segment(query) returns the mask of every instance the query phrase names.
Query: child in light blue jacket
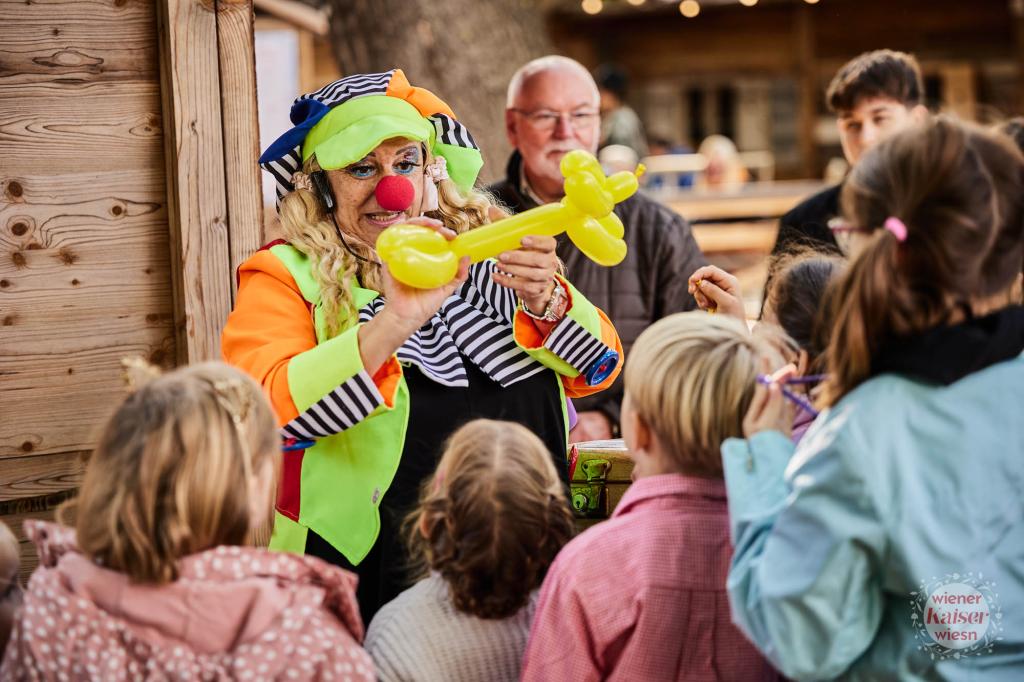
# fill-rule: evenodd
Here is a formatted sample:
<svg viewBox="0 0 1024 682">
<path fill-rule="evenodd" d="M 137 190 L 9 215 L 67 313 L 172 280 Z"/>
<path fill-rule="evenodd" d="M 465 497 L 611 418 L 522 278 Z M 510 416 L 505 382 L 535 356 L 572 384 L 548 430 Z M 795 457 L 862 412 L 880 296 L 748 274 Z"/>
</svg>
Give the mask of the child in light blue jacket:
<svg viewBox="0 0 1024 682">
<path fill-rule="evenodd" d="M 795 679 L 912 680 L 1024 680 L 1024 306 L 1013 305 L 1010 294 L 1024 263 L 1024 159 L 1010 144 L 978 129 L 940 117 L 882 142 L 862 159 L 845 184 L 842 199 L 852 263 L 834 291 L 829 310 L 834 324 L 827 352 L 826 409 L 795 450 L 786 433 L 793 417 L 781 390 L 785 370 L 759 388 L 744 424 L 746 439 L 727 440 L 722 449 L 735 551 L 727 584 L 734 620 L 783 673 Z"/>
</svg>

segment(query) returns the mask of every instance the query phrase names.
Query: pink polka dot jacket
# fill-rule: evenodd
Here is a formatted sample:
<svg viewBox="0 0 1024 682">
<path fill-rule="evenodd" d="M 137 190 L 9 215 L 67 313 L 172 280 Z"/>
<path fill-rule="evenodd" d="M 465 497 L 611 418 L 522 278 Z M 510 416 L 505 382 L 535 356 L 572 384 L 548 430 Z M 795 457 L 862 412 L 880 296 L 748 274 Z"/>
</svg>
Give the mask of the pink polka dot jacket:
<svg viewBox="0 0 1024 682">
<path fill-rule="evenodd" d="M 133 583 L 123 574 L 99 567 L 76 550 L 73 530 L 53 524 L 26 520 L 24 529 L 39 551 L 40 566 L 32 576 L 0 669 L 0 680 L 323 680 L 375 680 L 372 660 L 360 645 L 364 631 L 354 595 L 356 577 L 314 558 L 245 547 L 223 546 L 184 558 L 180 563 L 180 578 L 173 583 L 157 586 Z"/>
</svg>

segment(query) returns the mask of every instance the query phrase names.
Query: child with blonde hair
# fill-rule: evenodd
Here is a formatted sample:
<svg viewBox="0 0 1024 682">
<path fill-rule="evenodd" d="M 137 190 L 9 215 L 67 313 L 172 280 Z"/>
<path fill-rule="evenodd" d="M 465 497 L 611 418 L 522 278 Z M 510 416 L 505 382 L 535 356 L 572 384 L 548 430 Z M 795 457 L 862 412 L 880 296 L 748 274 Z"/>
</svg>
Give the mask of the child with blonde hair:
<svg viewBox="0 0 1024 682">
<path fill-rule="evenodd" d="M 154 369 L 136 364 L 129 368 L 130 383 L 135 389 L 110 418 L 91 457 L 79 495 L 68 510 L 78 519 L 74 529 L 42 522 L 25 522 L 26 533 L 37 545 L 41 564 L 31 579 L 0 672 L 2 679 L 165 679 L 280 679 L 373 679 L 372 663 L 358 643 L 362 635 L 352 576 L 317 559 L 242 547 L 251 529 L 267 522 L 280 447 L 273 414 L 258 385 L 243 373 L 222 363 L 205 363 L 158 376 Z"/>
<path fill-rule="evenodd" d="M 381 680 L 518 681 L 521 661 L 536 604 L 537 591 L 552 560 L 573 533 L 573 518 L 550 454 L 539 437 L 517 423 L 480 419 L 464 425 L 451 437 L 434 476 L 425 483 L 418 507 L 407 520 L 411 556 L 421 561 L 425 577 L 378 611 L 368 629 L 366 648 L 374 658 Z"/>
<path fill-rule="evenodd" d="M 634 481 L 609 520 L 589 529 L 564 547 L 545 580 L 524 661 L 523 680 L 680 680 L 684 679 L 775 680 L 777 675 L 730 621 L 725 581 L 731 556 L 727 507 L 718 448 L 726 438 L 742 434 L 742 418 L 751 402 L 758 373 L 767 364 L 779 361 L 769 344 L 748 334 L 744 324 L 728 317 L 694 312 L 671 315 L 655 323 L 639 336 L 626 365 L 622 428 L 627 449 L 635 462 Z"/>
</svg>

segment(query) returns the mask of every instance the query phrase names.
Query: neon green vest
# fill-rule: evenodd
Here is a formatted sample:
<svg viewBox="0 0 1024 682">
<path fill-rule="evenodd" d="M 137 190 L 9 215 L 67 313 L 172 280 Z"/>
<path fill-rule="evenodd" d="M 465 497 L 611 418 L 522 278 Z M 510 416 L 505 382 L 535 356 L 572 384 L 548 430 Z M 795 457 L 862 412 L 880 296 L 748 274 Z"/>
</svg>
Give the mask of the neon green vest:
<svg viewBox="0 0 1024 682">
<path fill-rule="evenodd" d="M 409 413 L 409 393 L 404 377 L 400 381 L 392 409 L 383 404 L 368 418 L 338 434 L 320 439 L 305 452 L 302 461 L 298 523 L 277 511 L 270 549 L 304 553 L 308 528 L 312 528 L 354 564 L 361 562 L 375 543 L 380 527 L 378 507 L 397 470 L 403 448 Z M 314 321 L 319 349 L 331 351 L 311 360 L 298 356 L 289 364 L 289 386 L 297 407 L 302 411 L 332 389 L 318 385 L 318 363 L 323 362 L 352 366 L 352 377 L 363 369 L 356 339 L 358 326 L 354 317 L 336 337 L 327 341 L 319 288 L 313 278 L 309 259 L 290 245 L 280 244 L 269 249 L 286 267 L 314 312 Z M 354 286 L 352 292 L 357 310 L 379 296 L 378 292 Z"/>
</svg>

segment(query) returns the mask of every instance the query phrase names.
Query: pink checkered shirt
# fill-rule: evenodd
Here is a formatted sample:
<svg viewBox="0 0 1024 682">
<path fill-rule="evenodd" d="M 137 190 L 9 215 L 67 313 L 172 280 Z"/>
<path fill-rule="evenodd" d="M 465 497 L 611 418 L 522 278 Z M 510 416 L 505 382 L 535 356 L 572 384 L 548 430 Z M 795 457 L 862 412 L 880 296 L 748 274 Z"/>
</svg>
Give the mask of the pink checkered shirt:
<svg viewBox="0 0 1024 682">
<path fill-rule="evenodd" d="M 629 489 L 610 519 L 583 533 L 564 548 L 555 561 L 543 585 L 524 660 L 522 680 L 552 681 L 619 680 L 667 681 L 672 680 L 779 680 L 777 674 L 731 622 L 725 583 L 731 556 L 725 482 L 671 474 L 638 479 Z"/>
</svg>

